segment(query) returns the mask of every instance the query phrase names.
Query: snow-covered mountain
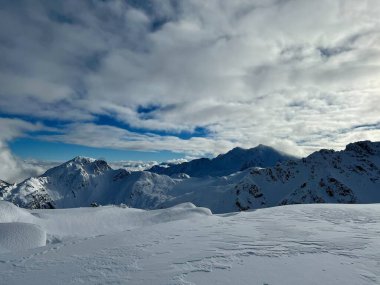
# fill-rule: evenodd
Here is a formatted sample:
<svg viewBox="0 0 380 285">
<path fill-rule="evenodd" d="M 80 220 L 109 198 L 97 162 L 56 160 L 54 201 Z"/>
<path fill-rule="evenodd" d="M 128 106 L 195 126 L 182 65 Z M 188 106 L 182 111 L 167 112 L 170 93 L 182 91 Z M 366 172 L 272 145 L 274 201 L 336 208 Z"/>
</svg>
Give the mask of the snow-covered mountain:
<svg viewBox="0 0 380 285">
<path fill-rule="evenodd" d="M 321 150 L 299 160 L 289 160 L 268 168 L 253 167 L 225 176 L 190 177 L 185 174 L 176 174 L 171 177 L 146 171 L 130 172 L 123 169 L 113 170 L 105 161 L 79 157 L 49 170 L 41 176 L 30 178 L 19 184 L 6 186 L 1 191 L 3 199 L 27 208 L 58 208 L 81 207 L 90 205 L 125 204 L 131 207 L 149 209 L 166 208 L 180 203 L 191 202 L 197 206 L 209 208 L 215 213 L 221 213 L 268 207 L 279 205 L 303 203 L 369 203 L 380 202 L 380 142 L 364 141 L 350 144 L 343 151 Z"/>
<path fill-rule="evenodd" d="M 169 176 L 181 173 L 185 173 L 192 177 L 217 176 L 225 176 L 254 166 L 259 167 L 270 167 L 276 165 L 277 163 L 289 160 L 293 160 L 296 158 L 281 152 L 271 147 L 260 144 L 256 147 L 249 149 L 245 149 L 237 147 L 224 154 L 222 154 L 213 159 L 205 158 L 195 159 L 191 161 L 165 167 L 158 165 L 151 167 L 149 171 L 160 174 L 170 175 Z"/>
<path fill-rule="evenodd" d="M 242 210 L 266 206 L 308 203 L 369 203 L 380 202 L 380 142 L 363 141 L 349 144 L 343 151 L 323 150 L 314 153 L 309 156 L 298 161 L 290 161 L 265 169 L 252 169 L 236 187 L 237 204 Z"/>
<path fill-rule="evenodd" d="M 10 201 L 22 207 L 29 208 L 65 208 L 87 206 L 94 204 L 119 204 L 123 203 L 141 208 L 153 208 L 161 202 L 165 201 L 165 192 L 172 187 L 175 182 L 169 177 L 141 171 L 137 172 L 130 172 L 124 169 L 114 170 L 104 161 L 83 157 L 77 157 L 65 163 L 49 170 L 39 177 L 33 177 L 26 180 L 19 184 L 3 188 L 2 192 L 4 200 Z"/>
</svg>

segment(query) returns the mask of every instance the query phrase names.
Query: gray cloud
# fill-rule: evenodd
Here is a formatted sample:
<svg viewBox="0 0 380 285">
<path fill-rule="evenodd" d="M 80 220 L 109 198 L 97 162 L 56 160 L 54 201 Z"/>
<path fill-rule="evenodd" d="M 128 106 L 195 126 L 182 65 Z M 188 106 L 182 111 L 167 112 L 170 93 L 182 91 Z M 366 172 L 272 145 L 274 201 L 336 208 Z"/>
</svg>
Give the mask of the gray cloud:
<svg viewBox="0 0 380 285">
<path fill-rule="evenodd" d="M 250 147 L 262 142 L 301 155 L 322 147 L 340 148 L 352 140 L 365 139 L 380 140 L 379 128 L 355 128 L 359 125 L 377 124 L 379 115 L 380 67 L 380 6 L 377 0 L 359 1 L 271 1 L 224 1 L 220 0 L 202 1 L 68 1 L 63 2 L 49 1 L 5 1 L 0 4 L 0 111 L 4 113 L 67 121 L 58 134 L 38 138 L 93 146 L 151 150 L 171 150 L 191 155 L 212 154 L 225 151 L 235 145 Z M 145 129 L 146 133 L 136 133 L 113 126 L 97 126 L 95 118 L 100 115 L 108 115 L 134 128 Z M 198 127 L 206 128 L 209 134 L 203 138 L 180 139 L 174 134 L 182 131 L 191 132 Z M 147 116 L 138 112 L 141 107 L 158 106 Z M 171 136 L 153 135 L 152 131 L 171 132 Z M 101 141 L 89 139 L 96 137 L 108 138 Z"/>
</svg>

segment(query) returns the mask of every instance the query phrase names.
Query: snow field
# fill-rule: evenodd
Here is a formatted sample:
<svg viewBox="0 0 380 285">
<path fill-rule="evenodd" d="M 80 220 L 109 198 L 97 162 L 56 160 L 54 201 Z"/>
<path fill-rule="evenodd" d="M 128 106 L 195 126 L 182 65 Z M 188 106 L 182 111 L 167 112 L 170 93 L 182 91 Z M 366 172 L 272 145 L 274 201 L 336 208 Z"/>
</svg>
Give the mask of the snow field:
<svg viewBox="0 0 380 285">
<path fill-rule="evenodd" d="M 23 223 L 0 223 L 0 252 L 17 251 L 39 247 L 46 245 L 46 232 L 38 226 L 33 224 Z"/>
<path fill-rule="evenodd" d="M 0 272 L 3 284 L 45 284 L 48 279 L 50 284 L 174 284 L 178 285 L 193 284 L 218 284 L 291 285 L 298 284 L 315 285 L 324 284 L 367 285 L 380 284 L 380 205 L 298 205 L 277 207 L 245 212 L 211 215 L 210 210 L 187 203 L 168 209 L 149 211 L 109 206 L 105 207 L 56 210 L 21 210 L 22 215 L 28 213 L 26 219 L 33 219 L 36 225 L 46 230 L 50 244 L 38 248 L 0 253 Z M 0 208 L 9 207 L 2 203 Z"/>
</svg>

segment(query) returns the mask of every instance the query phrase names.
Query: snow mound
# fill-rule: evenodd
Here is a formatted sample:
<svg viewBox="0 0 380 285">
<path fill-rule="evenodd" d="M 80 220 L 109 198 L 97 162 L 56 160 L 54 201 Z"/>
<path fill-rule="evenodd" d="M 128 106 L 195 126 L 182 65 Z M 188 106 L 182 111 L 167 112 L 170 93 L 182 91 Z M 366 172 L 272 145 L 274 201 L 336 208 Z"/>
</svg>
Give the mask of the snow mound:
<svg viewBox="0 0 380 285">
<path fill-rule="evenodd" d="M 9 202 L 4 201 L 0 201 L 0 223 L 24 222 L 33 223 L 34 217 L 26 210 L 20 208 L 13 204 Z"/>
<path fill-rule="evenodd" d="M 13 251 L 17 251 L 39 247 L 46 245 L 46 232 L 38 226 L 34 224 L 13 222 L 11 223 L 0 223 L 0 252 Z"/>
<path fill-rule="evenodd" d="M 58 242 L 66 239 L 77 238 L 84 238 L 123 232 L 133 229 L 181 220 L 190 219 L 197 219 L 213 215 L 209 209 L 197 207 L 191 203 L 186 203 L 180 204 L 171 208 L 149 211 L 115 206 L 108 206 L 93 208 L 53 209 L 47 210 L 24 210 L 8 202 L 0 201 L 0 252 L 4 252 L 27 249 L 46 245 L 47 240 Z"/>
<path fill-rule="evenodd" d="M 211 210 L 207 208 L 200 207 L 196 207 L 193 203 L 184 203 L 173 207 L 162 210 L 156 210 L 150 212 L 152 213 L 156 212 L 157 214 L 149 218 L 152 223 L 164 223 L 173 221 L 189 219 L 198 218 L 206 216 L 211 216 L 212 214 Z"/>
<path fill-rule="evenodd" d="M 0 201 L 0 252 L 16 251 L 38 247 L 46 245 L 46 232 L 39 226 L 35 224 L 37 219 L 26 210 L 20 208 L 11 203 L 3 201 Z"/>
<path fill-rule="evenodd" d="M 197 207 L 192 203 L 190 202 L 188 202 L 184 203 L 178 204 L 170 208 L 175 209 L 193 209 Z"/>
<path fill-rule="evenodd" d="M 121 232 L 136 228 L 174 221 L 188 219 L 200 219 L 198 218 L 213 215 L 209 209 L 197 207 L 191 203 L 184 203 L 171 208 L 149 211 L 130 208 L 126 208 L 115 206 L 106 206 L 94 208 L 52 209 L 48 211 L 44 210 L 33 210 L 33 215 L 37 218 L 36 223 L 46 230 L 50 238 L 54 237 L 59 240 L 72 237 L 91 237 L 113 233 Z"/>
</svg>

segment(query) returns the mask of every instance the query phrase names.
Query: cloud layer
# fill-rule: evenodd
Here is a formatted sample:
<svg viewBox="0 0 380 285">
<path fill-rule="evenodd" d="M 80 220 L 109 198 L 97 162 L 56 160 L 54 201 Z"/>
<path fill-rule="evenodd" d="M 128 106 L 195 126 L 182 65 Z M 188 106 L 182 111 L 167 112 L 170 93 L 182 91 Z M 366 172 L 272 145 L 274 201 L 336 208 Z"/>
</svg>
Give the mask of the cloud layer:
<svg viewBox="0 0 380 285">
<path fill-rule="evenodd" d="M 231 1 L 217 0 L 83 1 L 69 0 L 61 1 L 2 1 L 0 7 L 0 112 L 12 116 L 40 121 L 46 127 L 52 127 L 48 122 L 54 122 L 54 134 L 35 134 L 36 138 L 91 146 L 145 150 L 170 150 L 191 155 L 216 154 L 236 146 L 249 147 L 264 143 L 295 154 L 303 155 L 320 148 L 341 148 L 348 142 L 365 139 L 380 140 L 380 19 L 380 3 L 376 0 L 359 1 L 247 0 Z M 201 136 L 193 136 L 198 128 L 203 130 Z M 100 121 L 101 117 L 113 118 L 106 123 Z"/>
<path fill-rule="evenodd" d="M 37 131 L 45 127 L 38 124 L 32 124 L 21 120 L 15 119 L 4 119 L 0 118 L 0 169 L 1 179 L 11 183 L 19 182 L 23 179 L 33 176 L 37 175 L 42 174 L 44 168 L 36 164 L 26 163 L 13 155 L 7 145 L 9 141 L 26 133 L 32 131 Z"/>
</svg>

